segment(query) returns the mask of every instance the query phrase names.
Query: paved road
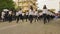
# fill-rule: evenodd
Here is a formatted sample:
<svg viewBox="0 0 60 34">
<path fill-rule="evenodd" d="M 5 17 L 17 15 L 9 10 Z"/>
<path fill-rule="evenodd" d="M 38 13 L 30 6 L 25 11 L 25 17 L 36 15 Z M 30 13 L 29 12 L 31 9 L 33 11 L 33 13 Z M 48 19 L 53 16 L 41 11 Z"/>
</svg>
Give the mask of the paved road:
<svg viewBox="0 0 60 34">
<path fill-rule="evenodd" d="M 18 24 L 14 21 L 10 23 L 6 22 L 0 22 L 0 34 L 60 34 L 60 22 L 59 24 L 60 20 L 54 20 L 49 23 L 43 24 L 43 22 L 41 21 L 37 22 L 33 22 L 33 24 L 31 24 L 28 22 L 19 22 Z"/>
</svg>

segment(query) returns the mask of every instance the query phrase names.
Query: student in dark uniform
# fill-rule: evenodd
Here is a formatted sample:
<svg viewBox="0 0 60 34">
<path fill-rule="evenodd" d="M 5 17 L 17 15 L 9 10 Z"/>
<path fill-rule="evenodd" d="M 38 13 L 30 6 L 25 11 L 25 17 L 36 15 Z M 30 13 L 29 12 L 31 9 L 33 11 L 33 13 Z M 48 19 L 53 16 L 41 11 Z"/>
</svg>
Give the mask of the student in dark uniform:
<svg viewBox="0 0 60 34">
<path fill-rule="evenodd" d="M 21 8 L 18 12 L 19 14 L 20 20 L 22 20 L 22 12 Z"/>
<path fill-rule="evenodd" d="M 39 20 L 43 19 L 42 12 L 39 12 L 38 15 L 38 20 L 41 21 Z"/>
<path fill-rule="evenodd" d="M 16 15 L 16 23 L 18 23 L 20 18 L 19 16 L 19 12 L 17 10 Z"/>
<path fill-rule="evenodd" d="M 9 18 L 8 16 L 9 20 L 9 23 L 12 22 L 12 11 L 9 11 Z"/>
<path fill-rule="evenodd" d="M 25 14 L 26 21 L 27 23 L 28 17 L 29 11 L 28 13 L 28 10 Z"/>
<path fill-rule="evenodd" d="M 44 24 L 47 23 L 47 19 L 48 21 L 47 16 L 48 10 L 46 6 L 47 5 L 44 5 L 43 10 L 42 14 L 43 12 L 43 18 Z"/>
<path fill-rule="evenodd" d="M 1 17 L 4 23 L 5 20 L 5 12 L 3 12 L 1 13 Z"/>
<path fill-rule="evenodd" d="M 38 20 L 38 12 L 36 11 L 35 10 L 33 14 L 34 18 L 34 19 L 36 23 L 36 19 L 38 22 L 37 18 Z"/>
<path fill-rule="evenodd" d="M 49 24 L 51 17 L 52 13 L 51 15 L 52 11 L 51 13 L 49 9 L 47 15 L 48 22 Z"/>
<path fill-rule="evenodd" d="M 29 20 L 31 24 L 33 20 L 33 10 L 30 10 L 29 13 Z"/>
<path fill-rule="evenodd" d="M 4 12 L 6 13 L 5 16 L 5 21 L 8 21 L 9 19 L 8 20 L 9 16 L 8 18 L 9 11 L 6 11 L 8 12 Z"/>
<path fill-rule="evenodd" d="M 25 14 L 23 11 L 22 16 L 22 22 L 24 22 Z"/>
</svg>

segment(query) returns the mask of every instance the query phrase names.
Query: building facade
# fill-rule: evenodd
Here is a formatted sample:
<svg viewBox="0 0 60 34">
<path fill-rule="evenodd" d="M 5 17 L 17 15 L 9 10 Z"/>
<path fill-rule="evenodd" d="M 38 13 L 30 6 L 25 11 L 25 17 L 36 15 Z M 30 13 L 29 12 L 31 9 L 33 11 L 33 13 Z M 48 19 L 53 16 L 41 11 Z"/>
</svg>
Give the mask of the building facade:
<svg viewBox="0 0 60 34">
<path fill-rule="evenodd" d="M 15 0 L 15 4 L 16 4 L 15 8 L 19 8 L 20 9 L 21 8 L 23 12 L 25 12 L 30 9 L 31 5 L 32 6 L 34 11 L 38 10 L 37 9 L 37 2 L 36 4 L 37 0 Z"/>
<path fill-rule="evenodd" d="M 60 1 L 59 3 L 59 12 L 60 10 Z"/>
</svg>

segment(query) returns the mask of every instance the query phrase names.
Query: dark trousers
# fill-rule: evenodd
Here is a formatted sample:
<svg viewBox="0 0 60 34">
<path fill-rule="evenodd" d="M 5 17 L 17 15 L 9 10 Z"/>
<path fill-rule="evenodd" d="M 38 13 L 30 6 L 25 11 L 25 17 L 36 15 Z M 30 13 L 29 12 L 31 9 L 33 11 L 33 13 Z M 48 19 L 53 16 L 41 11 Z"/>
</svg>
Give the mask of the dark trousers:
<svg viewBox="0 0 60 34">
<path fill-rule="evenodd" d="M 50 21 L 51 17 L 50 15 L 44 14 L 43 15 L 44 20 L 43 18 L 44 22 L 44 24 Z"/>
<path fill-rule="evenodd" d="M 47 18 L 48 22 L 49 22 L 51 18 L 50 15 L 47 15 Z"/>
<path fill-rule="evenodd" d="M 25 15 L 26 21 L 26 23 L 28 19 L 28 15 Z"/>
<path fill-rule="evenodd" d="M 43 14 L 43 18 L 44 24 L 47 23 L 48 18 L 47 20 L 47 14 Z"/>
<path fill-rule="evenodd" d="M 19 21 L 19 16 L 16 16 L 16 21 L 17 19 L 16 23 L 20 22 Z"/>
<path fill-rule="evenodd" d="M 21 13 L 19 16 L 20 21 L 21 20 L 24 21 L 24 15 L 23 17 Z"/>
<path fill-rule="evenodd" d="M 19 17 L 19 19 L 22 19 L 22 14 L 20 14 Z"/>
<path fill-rule="evenodd" d="M 43 18 L 42 14 L 41 16 L 38 17 L 38 20 L 44 19 Z"/>
<path fill-rule="evenodd" d="M 31 24 L 33 20 L 33 16 L 31 15 L 29 15 L 29 20 Z"/>
<path fill-rule="evenodd" d="M 35 15 L 34 14 L 35 23 L 37 19 L 38 22 L 38 17 Z"/>
<path fill-rule="evenodd" d="M 23 23 L 24 21 L 25 15 L 24 17 L 23 15 L 21 19 L 22 21 Z"/>
<path fill-rule="evenodd" d="M 9 15 L 8 19 L 10 23 L 12 20 L 12 15 Z"/>
</svg>

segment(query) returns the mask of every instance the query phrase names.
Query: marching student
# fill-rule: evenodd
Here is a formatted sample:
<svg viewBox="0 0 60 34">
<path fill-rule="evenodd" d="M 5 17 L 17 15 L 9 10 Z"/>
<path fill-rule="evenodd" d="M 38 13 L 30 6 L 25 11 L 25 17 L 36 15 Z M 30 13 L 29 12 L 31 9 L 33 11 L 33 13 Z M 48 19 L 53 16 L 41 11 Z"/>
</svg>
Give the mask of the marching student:
<svg viewBox="0 0 60 34">
<path fill-rule="evenodd" d="M 21 9 L 18 11 L 19 15 L 19 19 L 23 20 L 22 19 L 22 10 Z"/>
<path fill-rule="evenodd" d="M 24 22 L 25 14 L 26 13 L 22 12 L 22 22 Z"/>
<path fill-rule="evenodd" d="M 8 19 L 10 23 L 12 20 L 12 11 L 9 11 L 8 16 L 9 16 Z"/>
<path fill-rule="evenodd" d="M 29 10 L 29 20 L 31 24 L 33 20 L 33 10 Z"/>
<path fill-rule="evenodd" d="M 27 23 L 29 13 L 27 10 L 25 17 L 26 15 L 26 21 Z"/>
<path fill-rule="evenodd" d="M 51 17 L 52 13 L 51 15 L 52 11 L 51 13 L 49 9 L 47 15 L 48 23 L 51 19 Z"/>
<path fill-rule="evenodd" d="M 1 17 L 4 23 L 5 17 L 5 12 L 2 11 L 1 16 Z"/>
<path fill-rule="evenodd" d="M 1 11 L 0 13 L 0 21 L 1 19 Z"/>
<path fill-rule="evenodd" d="M 47 19 L 48 21 L 47 16 L 48 10 L 46 6 L 47 5 L 44 5 L 43 10 L 42 14 L 43 12 L 43 18 L 44 24 L 47 23 Z"/>
<path fill-rule="evenodd" d="M 33 15 L 36 23 L 36 19 L 38 22 L 38 12 L 36 11 L 34 11 Z"/>
<path fill-rule="evenodd" d="M 19 12 L 17 10 L 16 15 L 16 21 L 17 19 L 16 23 L 18 23 L 20 18 L 19 16 Z"/>
<path fill-rule="evenodd" d="M 43 13 L 41 12 L 39 12 L 38 15 L 38 20 L 40 20 L 44 17 L 42 17 Z"/>
</svg>

